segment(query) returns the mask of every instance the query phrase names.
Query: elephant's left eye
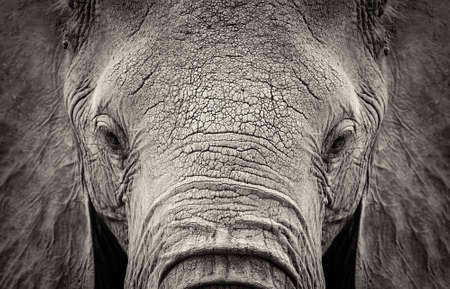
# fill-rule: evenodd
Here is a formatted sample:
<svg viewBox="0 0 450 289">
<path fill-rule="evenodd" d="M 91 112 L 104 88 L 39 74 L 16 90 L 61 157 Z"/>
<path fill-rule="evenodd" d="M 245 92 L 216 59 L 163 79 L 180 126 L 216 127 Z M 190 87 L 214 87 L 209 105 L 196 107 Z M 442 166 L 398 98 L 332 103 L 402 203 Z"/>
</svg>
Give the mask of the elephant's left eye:
<svg viewBox="0 0 450 289">
<path fill-rule="evenodd" d="M 355 135 L 355 125 L 354 121 L 349 119 L 345 119 L 345 120 L 338 124 L 332 131 L 325 143 L 325 150 L 324 157 L 327 162 L 331 162 L 335 159 L 339 158 L 346 149 L 351 142 Z"/>
</svg>

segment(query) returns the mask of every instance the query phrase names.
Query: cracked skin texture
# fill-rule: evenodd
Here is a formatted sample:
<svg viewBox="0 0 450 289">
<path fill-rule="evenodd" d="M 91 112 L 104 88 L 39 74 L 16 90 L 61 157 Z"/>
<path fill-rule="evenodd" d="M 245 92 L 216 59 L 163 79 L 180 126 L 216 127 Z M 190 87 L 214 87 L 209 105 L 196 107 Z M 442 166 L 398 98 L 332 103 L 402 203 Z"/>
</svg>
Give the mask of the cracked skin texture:
<svg viewBox="0 0 450 289">
<path fill-rule="evenodd" d="M 0 11 L 1 27 L 0 150 L 0 285 L 7 288 L 447 288 L 449 262 L 448 235 L 448 79 L 448 4 L 437 1 L 99 1 L 26 1 L 3 1 Z"/>
</svg>

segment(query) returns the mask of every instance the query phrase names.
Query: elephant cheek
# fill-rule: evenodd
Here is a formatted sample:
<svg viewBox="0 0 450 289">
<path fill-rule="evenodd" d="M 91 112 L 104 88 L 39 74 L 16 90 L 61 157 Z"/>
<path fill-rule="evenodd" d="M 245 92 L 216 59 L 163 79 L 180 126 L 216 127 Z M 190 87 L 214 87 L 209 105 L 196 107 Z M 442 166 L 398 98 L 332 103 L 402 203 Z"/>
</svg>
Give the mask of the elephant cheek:
<svg viewBox="0 0 450 289">
<path fill-rule="evenodd" d="M 199 182 L 177 187 L 156 201 L 146 213 L 141 225 L 130 231 L 132 240 L 129 249 L 129 261 L 125 288 L 324 288 L 320 243 L 308 227 L 298 207 L 282 194 L 242 184 L 229 184 L 209 182 Z"/>
</svg>

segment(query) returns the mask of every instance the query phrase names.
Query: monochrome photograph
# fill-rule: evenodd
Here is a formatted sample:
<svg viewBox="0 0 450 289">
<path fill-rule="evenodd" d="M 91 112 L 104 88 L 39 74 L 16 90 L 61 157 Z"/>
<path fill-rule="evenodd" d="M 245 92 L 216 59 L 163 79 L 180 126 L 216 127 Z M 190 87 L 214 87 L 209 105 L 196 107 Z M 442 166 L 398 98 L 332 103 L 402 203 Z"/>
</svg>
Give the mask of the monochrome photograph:
<svg viewBox="0 0 450 289">
<path fill-rule="evenodd" d="M 402 289 L 450 289 L 450 0 L 1 0 L 0 13 L 0 289 Z"/>
</svg>

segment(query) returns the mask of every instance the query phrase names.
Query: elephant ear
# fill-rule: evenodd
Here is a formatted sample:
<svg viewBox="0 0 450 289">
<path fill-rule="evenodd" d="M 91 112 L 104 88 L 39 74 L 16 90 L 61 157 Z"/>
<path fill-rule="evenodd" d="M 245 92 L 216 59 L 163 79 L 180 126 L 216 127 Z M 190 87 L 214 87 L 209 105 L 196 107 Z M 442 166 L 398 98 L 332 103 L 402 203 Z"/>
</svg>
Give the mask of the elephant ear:
<svg viewBox="0 0 450 289">
<path fill-rule="evenodd" d="M 450 29 L 449 24 L 450 2 L 438 0 L 413 0 L 400 3 L 398 10 L 399 18 L 391 45 L 392 49 L 389 66 L 392 73 L 392 83 L 390 101 L 380 131 L 374 157 L 368 193 L 363 197 L 356 263 L 356 288 L 448 288 L 450 284 L 450 259 L 449 255 L 450 207 L 449 199 L 450 175 L 450 69 Z"/>
<path fill-rule="evenodd" d="M 58 20 L 60 16 L 49 1 L 25 0 L 7 0 L 0 3 L 0 163 L 0 288 L 94 288 L 94 273 L 93 254 L 88 199 L 80 190 L 77 168 L 75 145 L 72 141 L 71 128 L 64 106 L 60 73 L 60 66 L 63 56 L 59 38 Z"/>
</svg>

